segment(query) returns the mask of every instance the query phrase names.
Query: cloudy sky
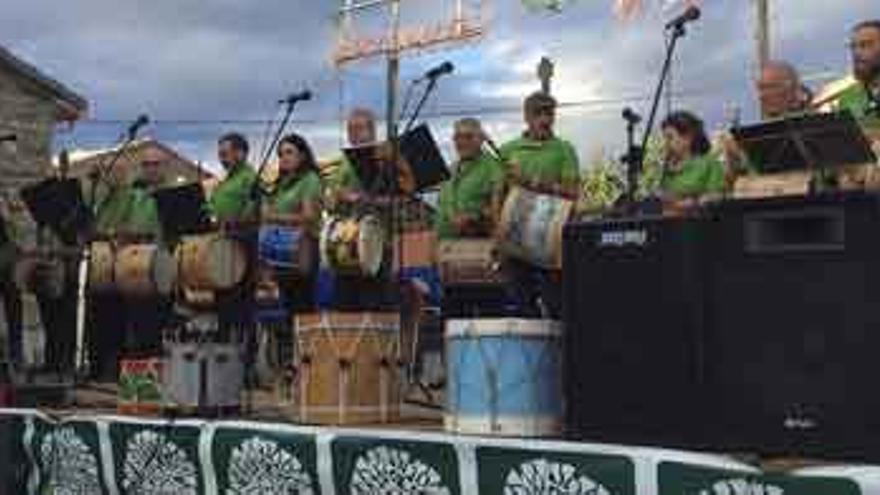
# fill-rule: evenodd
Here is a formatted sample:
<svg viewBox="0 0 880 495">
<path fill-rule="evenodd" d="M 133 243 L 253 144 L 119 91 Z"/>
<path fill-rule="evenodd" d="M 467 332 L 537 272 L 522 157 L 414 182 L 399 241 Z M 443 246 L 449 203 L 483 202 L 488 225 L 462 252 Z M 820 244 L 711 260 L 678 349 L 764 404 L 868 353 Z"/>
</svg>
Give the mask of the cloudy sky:
<svg viewBox="0 0 880 495">
<path fill-rule="evenodd" d="M 332 156 L 341 143 L 340 116 L 353 105 L 366 105 L 381 111 L 384 104 L 384 63 L 376 58 L 337 69 L 330 61 L 338 26 L 333 17 L 340 0 L 32 0 L 7 2 L 0 20 L 0 43 L 84 95 L 91 103 L 90 117 L 56 138 L 60 147 L 91 148 L 112 145 L 129 119 L 146 112 L 155 121 L 146 132 L 179 148 L 183 153 L 212 165 L 216 136 L 231 129 L 247 133 L 257 150 L 265 141 L 266 121 L 277 118 L 278 98 L 308 86 L 317 98 L 299 108 L 293 128 L 309 136 L 321 156 Z M 519 99 L 536 88 L 535 65 L 544 54 L 558 63 L 553 92 L 566 105 L 559 118 L 560 134 L 575 142 L 585 164 L 598 154 L 621 153 L 625 134 L 619 111 L 627 105 L 645 113 L 663 56 L 662 23 L 676 11 L 660 8 L 661 0 L 644 0 L 650 6 L 639 19 L 625 24 L 614 20 L 610 0 L 571 0 L 561 14 L 528 12 L 518 0 L 485 0 L 487 33 L 479 42 L 405 58 L 402 69 L 402 86 L 429 67 L 445 59 L 456 63 L 456 74 L 446 79 L 425 111 L 438 139 L 447 142 L 451 115 L 470 113 L 483 117 L 498 142 L 514 136 L 520 129 Z M 693 109 L 705 117 L 711 128 L 718 128 L 738 110 L 746 121 L 755 117 L 753 11 L 752 0 L 704 0 L 704 15 L 682 43 L 673 73 L 673 106 Z M 859 20 L 880 16 L 876 0 L 772 0 L 773 57 L 792 60 L 815 85 L 847 71 L 847 28 Z M 404 17 L 411 22 L 441 18 L 453 0 L 403 0 Z M 375 13 L 366 17 L 358 27 L 369 33 L 381 22 Z M 465 0 L 468 5 L 480 5 L 480 0 Z"/>
</svg>

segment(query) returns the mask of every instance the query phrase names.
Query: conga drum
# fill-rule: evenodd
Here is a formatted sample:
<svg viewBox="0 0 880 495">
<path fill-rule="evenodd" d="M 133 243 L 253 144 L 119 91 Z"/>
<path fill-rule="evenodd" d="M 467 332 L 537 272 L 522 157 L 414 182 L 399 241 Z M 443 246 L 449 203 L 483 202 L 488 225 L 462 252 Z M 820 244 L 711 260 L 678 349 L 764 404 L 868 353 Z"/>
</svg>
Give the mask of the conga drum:
<svg viewBox="0 0 880 495">
<path fill-rule="evenodd" d="M 503 319 L 483 319 L 479 320 L 447 320 L 445 334 L 448 383 L 444 419 L 445 430 L 456 433 L 524 437 L 554 436 L 560 434 L 564 409 L 562 389 L 561 346 L 561 324 L 548 320 Z"/>
<path fill-rule="evenodd" d="M 496 235 L 500 251 L 507 256 L 523 260 L 546 269 L 562 269 L 562 231 L 571 214 L 574 205 L 572 201 L 556 196 L 534 192 L 520 187 L 513 187 L 505 201 Z"/>
<path fill-rule="evenodd" d="M 298 371 L 294 385 L 294 394 L 297 398 L 299 420 L 306 423 L 334 425 L 384 423 L 395 421 L 399 417 L 400 401 L 400 378 L 398 361 L 400 317 L 398 313 L 316 313 L 296 315 L 298 351 L 296 362 Z"/>
<path fill-rule="evenodd" d="M 246 250 L 241 242 L 218 233 L 184 237 L 177 249 L 175 256 L 177 260 L 180 283 L 183 288 L 198 291 L 210 291 L 230 289 L 236 286 L 243 281 L 247 272 L 247 265 L 248 259 Z"/>
<path fill-rule="evenodd" d="M 146 296 L 159 295 L 166 296 L 170 294 L 175 285 L 177 278 L 177 265 L 175 259 L 166 249 L 154 244 L 132 244 L 121 248 L 117 253 L 115 267 L 115 279 L 121 293 L 130 296 Z"/>
<path fill-rule="evenodd" d="M 89 266 L 88 286 L 91 292 L 108 292 L 116 289 L 115 282 L 115 274 L 114 270 L 116 257 L 116 249 L 113 243 L 109 241 L 95 241 L 91 243 Z"/>
<path fill-rule="evenodd" d="M 495 286 L 504 284 L 497 257 L 497 242 L 493 239 L 459 239 L 442 241 L 439 243 L 437 256 L 440 275 L 443 286 Z"/>
<path fill-rule="evenodd" d="M 262 264 L 272 269 L 278 275 L 296 277 L 305 277 L 311 275 L 315 269 L 316 249 L 314 238 L 301 228 L 279 225 L 264 225 L 259 232 L 259 257 Z"/>
<path fill-rule="evenodd" d="M 359 218 L 330 217 L 325 223 L 322 229 L 320 241 L 321 262 L 323 266 L 341 274 L 372 276 L 377 275 L 381 268 L 384 256 L 385 240 L 382 225 L 376 217 L 371 215 L 366 215 Z"/>
</svg>

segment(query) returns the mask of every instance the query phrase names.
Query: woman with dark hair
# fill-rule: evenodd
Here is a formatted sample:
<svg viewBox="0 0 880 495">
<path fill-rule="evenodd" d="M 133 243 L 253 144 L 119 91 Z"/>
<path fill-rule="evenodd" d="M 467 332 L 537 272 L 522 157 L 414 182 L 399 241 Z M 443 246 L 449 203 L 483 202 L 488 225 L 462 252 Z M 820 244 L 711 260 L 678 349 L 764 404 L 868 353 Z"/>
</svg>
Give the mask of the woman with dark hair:
<svg viewBox="0 0 880 495">
<path fill-rule="evenodd" d="M 315 157 L 307 141 L 301 135 L 291 134 L 284 137 L 280 142 L 277 149 L 278 163 L 278 176 L 265 201 L 263 219 L 265 224 L 276 227 L 299 229 L 300 234 L 298 250 L 307 250 L 311 255 L 298 258 L 300 262 L 308 261 L 311 266 L 301 268 L 300 272 L 310 274 L 304 277 L 295 273 L 285 273 L 284 267 L 275 267 L 276 277 L 291 311 L 310 310 L 313 306 L 315 273 L 317 269 L 317 241 L 320 225 L 321 182 Z"/>
<path fill-rule="evenodd" d="M 681 111 L 670 114 L 663 122 L 661 127 L 665 145 L 665 156 L 663 178 L 660 184 L 665 198 L 674 200 L 685 199 L 697 199 L 708 194 L 721 194 L 725 188 L 725 170 L 722 161 L 711 152 L 711 144 L 706 134 L 702 120 L 691 113 Z"/>
</svg>

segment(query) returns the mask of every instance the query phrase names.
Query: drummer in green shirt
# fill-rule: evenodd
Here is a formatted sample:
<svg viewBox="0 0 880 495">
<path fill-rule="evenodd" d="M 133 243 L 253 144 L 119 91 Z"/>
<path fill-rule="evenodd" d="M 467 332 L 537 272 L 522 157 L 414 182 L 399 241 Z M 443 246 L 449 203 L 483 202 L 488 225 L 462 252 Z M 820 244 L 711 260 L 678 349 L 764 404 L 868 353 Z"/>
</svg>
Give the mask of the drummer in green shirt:
<svg viewBox="0 0 880 495">
<path fill-rule="evenodd" d="M 838 109 L 850 111 L 866 128 L 875 129 L 880 128 L 880 19 L 860 23 L 853 30 L 852 40 L 850 44 L 854 75 L 858 82 L 841 94 L 837 102 Z"/>
<path fill-rule="evenodd" d="M 661 125 L 665 146 L 665 163 L 661 187 L 663 199 L 667 202 L 680 204 L 684 202 L 692 202 L 723 193 L 726 185 L 724 164 L 711 150 L 711 145 L 706 133 L 702 120 L 688 112 L 681 111 L 670 114 Z"/>
<path fill-rule="evenodd" d="M 539 91 L 528 96 L 524 103 L 524 117 L 528 128 L 521 137 L 507 143 L 500 150 L 503 161 L 506 165 L 508 174 L 514 183 L 518 183 L 531 189 L 576 200 L 579 194 L 580 175 L 577 155 L 573 146 L 568 142 L 556 136 L 553 129 L 557 104 L 556 100 L 549 94 Z"/>
<path fill-rule="evenodd" d="M 247 162 L 249 147 L 247 140 L 239 133 L 230 133 L 221 137 L 218 141 L 218 157 L 226 173 L 225 178 L 218 184 L 209 201 L 209 207 L 214 217 L 220 225 L 241 223 L 251 220 L 254 214 L 253 188 L 257 178 L 256 172 Z"/>
<path fill-rule="evenodd" d="M 453 139 L 459 159 L 454 176 L 441 188 L 435 225 L 439 239 L 452 239 L 462 237 L 490 237 L 494 226 L 494 220 L 500 204 L 500 198 L 504 185 L 504 171 L 498 160 L 483 151 L 485 137 L 480 123 L 477 119 L 465 118 L 455 123 Z"/>
<path fill-rule="evenodd" d="M 289 134 L 281 140 L 278 147 L 278 176 L 264 203 L 264 224 L 284 225 L 303 228 L 309 235 L 300 238 L 300 249 L 307 249 L 317 254 L 317 239 L 320 227 L 321 184 L 317 164 L 310 146 L 305 138 L 297 134 Z M 309 275 L 298 277 L 276 277 L 280 288 L 285 294 L 289 309 L 294 312 L 313 309 L 314 289 L 317 267 L 317 256 L 311 256 L 316 264 L 304 271 Z"/>
</svg>

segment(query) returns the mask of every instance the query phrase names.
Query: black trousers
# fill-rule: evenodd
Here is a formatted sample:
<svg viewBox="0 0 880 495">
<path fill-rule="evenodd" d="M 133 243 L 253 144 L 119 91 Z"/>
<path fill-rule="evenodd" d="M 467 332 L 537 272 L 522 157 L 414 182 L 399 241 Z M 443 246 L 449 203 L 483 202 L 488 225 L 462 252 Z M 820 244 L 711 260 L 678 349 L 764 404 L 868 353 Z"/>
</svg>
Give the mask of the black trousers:
<svg viewBox="0 0 880 495">
<path fill-rule="evenodd" d="M 11 275 L 3 277 L 0 281 L 0 292 L 2 296 L 8 333 L 8 355 L 10 360 L 16 364 L 21 364 L 23 359 L 23 316 L 22 301 L 20 291 L 13 281 Z"/>
<path fill-rule="evenodd" d="M 52 297 L 45 295 L 37 295 L 41 316 L 46 333 L 46 344 L 45 353 L 46 363 L 49 368 L 60 373 L 70 372 L 75 366 L 77 307 L 76 286 L 67 286 L 61 297 Z"/>
<path fill-rule="evenodd" d="M 508 297 L 516 307 L 520 317 L 528 318 L 542 318 L 547 317 L 558 320 L 562 315 L 562 288 L 561 279 L 557 273 L 543 269 L 519 260 L 510 259 L 504 262 L 503 268 L 508 280 L 507 289 Z"/>
</svg>

